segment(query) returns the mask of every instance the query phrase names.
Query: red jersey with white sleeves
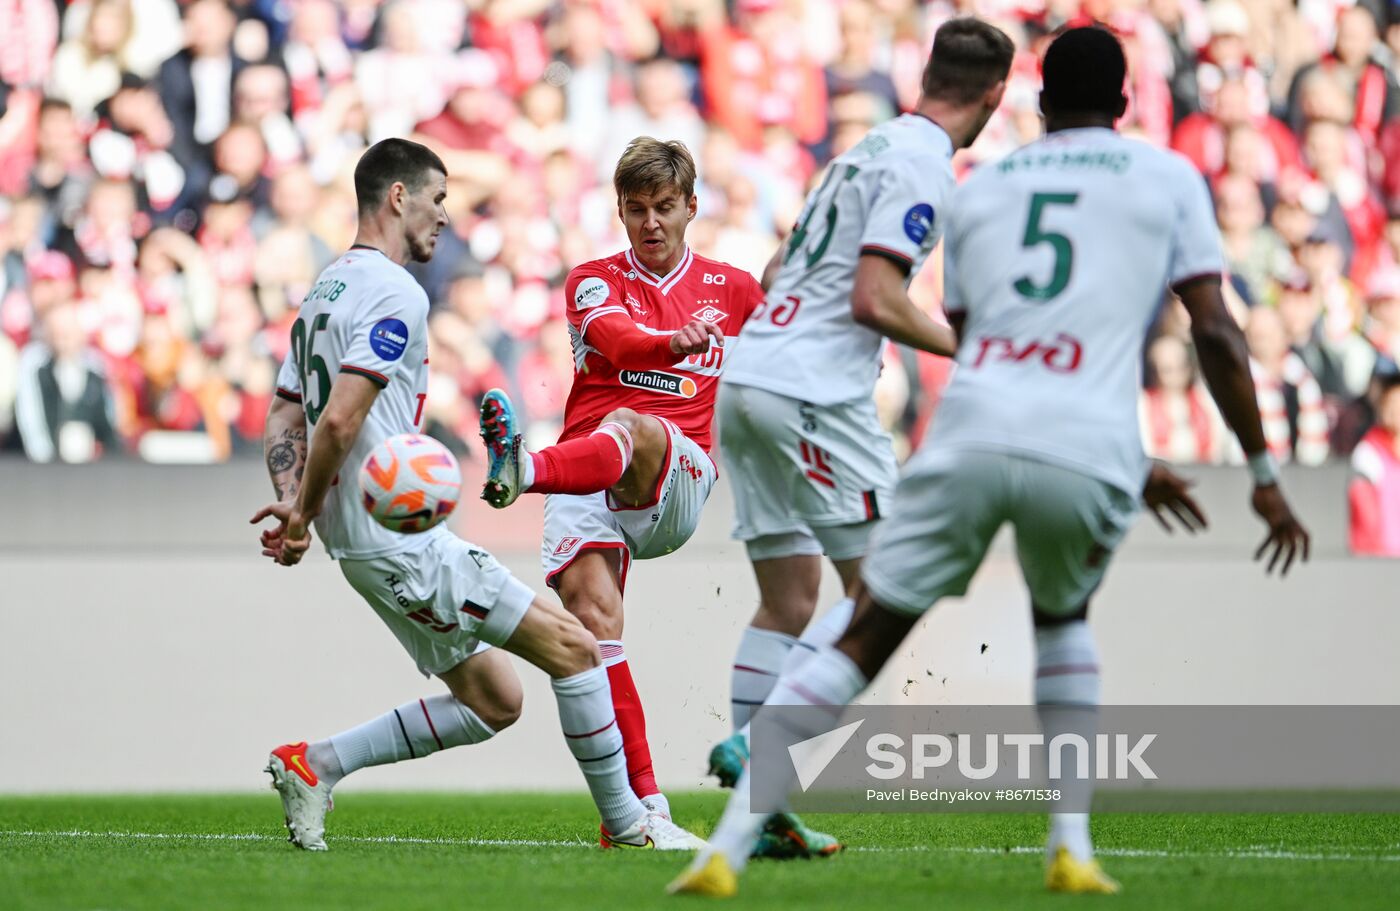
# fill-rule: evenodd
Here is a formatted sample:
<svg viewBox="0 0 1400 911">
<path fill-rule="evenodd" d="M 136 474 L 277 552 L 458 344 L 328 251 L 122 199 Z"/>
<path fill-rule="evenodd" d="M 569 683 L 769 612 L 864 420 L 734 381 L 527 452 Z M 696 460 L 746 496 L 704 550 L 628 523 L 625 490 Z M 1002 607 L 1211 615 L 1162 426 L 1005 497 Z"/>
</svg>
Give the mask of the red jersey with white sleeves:
<svg viewBox="0 0 1400 911">
<path fill-rule="evenodd" d="M 567 401 L 561 442 L 593 432 L 609 412 L 621 406 L 670 420 L 707 452 L 711 449 L 711 429 L 715 397 L 726 354 L 746 320 L 765 298 L 757 281 L 742 269 L 697 256 L 687 248 L 678 264 L 667 276 L 658 276 L 643 266 L 630 250 L 578 266 L 569 273 L 565 289 L 575 366 L 574 382 Z M 702 355 L 678 356 L 669 349 L 670 335 L 697 318 L 712 322 L 720 327 L 727 341 Z"/>
</svg>

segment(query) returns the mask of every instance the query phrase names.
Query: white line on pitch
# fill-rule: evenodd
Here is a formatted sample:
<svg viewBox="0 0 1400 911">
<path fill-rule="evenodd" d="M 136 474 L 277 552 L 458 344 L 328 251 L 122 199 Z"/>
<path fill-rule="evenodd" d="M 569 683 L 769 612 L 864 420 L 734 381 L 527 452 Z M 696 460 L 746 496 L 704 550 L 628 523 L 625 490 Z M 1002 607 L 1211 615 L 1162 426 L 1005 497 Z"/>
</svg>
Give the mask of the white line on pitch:
<svg viewBox="0 0 1400 911">
<path fill-rule="evenodd" d="M 70 830 L 0 830 L 0 837 L 97 839 L 137 839 L 215 841 L 285 841 L 285 838 L 261 833 L 170 833 Z M 410 844 L 480 847 L 588 847 L 591 843 L 579 841 L 514 839 L 438 838 L 383 836 L 333 836 L 331 840 L 356 843 Z"/>
<path fill-rule="evenodd" d="M 1100 856 L 1136 858 L 1189 859 L 1256 859 L 1306 861 L 1369 861 L 1400 862 L 1400 854 L 1358 854 L 1297 851 L 1260 847 L 1234 849 L 1212 852 L 1125 848 L 1097 847 L 1094 852 Z M 848 846 L 847 851 L 877 853 L 918 853 L 987 855 L 1010 854 L 1043 854 L 1044 846 L 1019 845 L 1003 847 L 979 846 Z"/>
<path fill-rule="evenodd" d="M 1263 859 L 1268 860 L 1366 862 L 1370 861 L 1397 862 L 1400 858 L 1397 854 L 1362 854 L 1298 851 L 1262 846 L 1251 847 L 1212 852 L 1125 848 L 1099 848 L 1096 853 L 1102 856 L 1136 858 L 1182 859 Z M 0 837 L 37 838 L 185 840 L 196 841 L 285 841 L 282 837 L 259 833 L 171 833 L 71 830 L 0 830 Z M 402 837 L 398 836 L 331 836 L 331 842 L 378 844 L 403 844 L 471 847 L 503 847 L 566 848 L 591 847 L 593 843 L 585 841 L 516 839 Z M 914 853 L 986 855 L 1043 853 L 1043 847 L 1022 845 L 1005 847 L 979 846 L 854 846 L 847 849 L 859 853 Z"/>
</svg>

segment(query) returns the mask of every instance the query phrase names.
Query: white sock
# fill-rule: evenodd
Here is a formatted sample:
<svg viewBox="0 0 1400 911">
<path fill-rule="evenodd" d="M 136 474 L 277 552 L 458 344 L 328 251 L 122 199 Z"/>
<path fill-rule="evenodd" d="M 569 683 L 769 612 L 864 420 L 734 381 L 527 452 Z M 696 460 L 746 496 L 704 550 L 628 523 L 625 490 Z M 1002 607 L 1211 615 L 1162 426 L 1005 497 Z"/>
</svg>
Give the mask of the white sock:
<svg viewBox="0 0 1400 911">
<path fill-rule="evenodd" d="M 778 677 L 791 675 L 814 654 L 822 648 L 834 645 L 849 626 L 855 607 L 853 599 L 843 598 L 817 620 L 809 625 L 800 638 L 793 642 L 790 637 L 784 637 L 790 643 L 783 656 L 781 666 L 775 677 L 767 678 L 757 675 L 749 675 L 745 683 L 752 693 L 758 703 L 767 702 Z M 733 698 L 732 707 L 736 729 L 747 742 L 750 722 L 757 705 L 744 703 Z M 763 633 L 749 626 L 741 640 L 740 651 L 735 663 L 758 669 L 763 658 L 759 656 L 751 657 L 745 653 L 749 633 Z M 737 696 L 741 694 L 739 667 L 736 667 L 731 691 Z M 769 680 L 761 698 L 757 697 L 759 686 Z M 772 637 L 784 634 L 768 632 Z"/>
<path fill-rule="evenodd" d="M 732 669 L 731 682 L 731 714 L 735 730 L 745 729 L 754 710 L 766 701 L 784 667 L 784 661 L 797 642 L 796 637 L 777 631 L 758 629 L 750 625 L 743 631 Z"/>
<path fill-rule="evenodd" d="M 521 493 L 526 492 L 530 490 L 535 480 L 534 462 L 532 454 L 525 450 L 522 445 L 520 456 L 520 471 Z"/>
<path fill-rule="evenodd" d="M 868 685 L 868 681 L 858 667 L 844 654 L 829 646 L 822 648 L 791 675 L 784 674 L 776 684 L 766 704 L 826 706 L 833 721 L 849 703 Z M 750 812 L 749 773 L 747 768 L 736 785 L 718 827 L 708 842 L 714 851 L 724 852 L 733 870 L 743 870 L 767 816 Z M 798 742 L 821 733 L 823 726 L 820 720 L 805 713 L 802 719 L 794 718 L 791 713 L 779 713 L 777 722 L 786 727 L 789 742 Z M 786 790 L 790 790 L 796 773 L 788 770 Z"/>
<path fill-rule="evenodd" d="M 496 733 L 469 708 L 449 694 L 441 694 L 407 703 L 375 719 L 309 746 L 307 758 L 312 767 L 333 786 L 343 777 L 361 768 L 421 757 L 455 746 L 486 741 Z"/>
<path fill-rule="evenodd" d="M 1037 668 L 1034 690 L 1046 742 L 1060 733 L 1077 733 L 1092 744 L 1097 730 L 1097 711 L 1055 711 L 1056 707 L 1096 707 L 1100 704 L 1101 682 L 1098 653 L 1092 633 L 1084 621 L 1073 621 L 1059 625 L 1039 628 L 1036 632 Z M 1049 859 L 1063 845 L 1078 859 L 1089 860 L 1093 855 L 1088 812 L 1051 812 L 1046 852 Z M 1086 801 L 1092 792 L 1092 782 L 1075 783 L 1076 796 Z"/>
<path fill-rule="evenodd" d="M 618 833 L 632 825 L 646 810 L 631 789 L 621 735 L 617 725 L 606 669 L 599 666 L 582 673 L 550 681 L 556 696 L 561 727 L 570 750 L 579 764 L 604 824 L 609 832 Z"/>
<path fill-rule="evenodd" d="M 654 813 L 658 813 L 668 819 L 672 819 L 671 812 L 668 798 L 663 794 L 659 792 L 640 799 L 647 810 Z"/>
<path fill-rule="evenodd" d="M 834 646 L 849 626 L 853 616 L 855 604 L 854 600 L 848 597 L 838 601 L 825 614 L 809 625 L 797 642 L 797 646 L 788 655 L 781 672 L 785 676 L 802 664 L 817 651 L 828 646 Z"/>
</svg>

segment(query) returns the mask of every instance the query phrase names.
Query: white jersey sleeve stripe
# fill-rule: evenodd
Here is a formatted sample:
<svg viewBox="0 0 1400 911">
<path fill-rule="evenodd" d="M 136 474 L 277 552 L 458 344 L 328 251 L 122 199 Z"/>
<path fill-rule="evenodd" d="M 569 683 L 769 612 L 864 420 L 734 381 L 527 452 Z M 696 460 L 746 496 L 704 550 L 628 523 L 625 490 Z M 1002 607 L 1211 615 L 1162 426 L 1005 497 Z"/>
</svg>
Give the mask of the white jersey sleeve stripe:
<svg viewBox="0 0 1400 911">
<path fill-rule="evenodd" d="M 579 331 L 581 336 L 586 336 L 587 331 L 592 322 L 603 315 L 616 313 L 631 317 L 628 310 L 619 306 L 609 306 L 602 308 L 587 315 L 581 322 Z"/>
</svg>

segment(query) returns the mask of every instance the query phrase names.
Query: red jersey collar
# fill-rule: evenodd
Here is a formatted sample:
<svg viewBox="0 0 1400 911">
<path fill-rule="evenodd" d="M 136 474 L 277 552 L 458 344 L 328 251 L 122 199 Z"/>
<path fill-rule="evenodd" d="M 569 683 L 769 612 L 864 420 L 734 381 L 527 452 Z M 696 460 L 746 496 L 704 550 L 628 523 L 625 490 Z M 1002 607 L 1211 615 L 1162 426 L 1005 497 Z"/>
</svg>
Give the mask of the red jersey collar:
<svg viewBox="0 0 1400 911">
<path fill-rule="evenodd" d="M 624 253 L 629 264 L 642 281 L 655 287 L 665 294 L 681 280 L 687 272 L 694 259 L 692 252 L 687 245 L 680 261 L 670 274 L 664 277 L 658 275 L 648 269 L 636 258 L 633 250 L 629 247 Z"/>
</svg>

